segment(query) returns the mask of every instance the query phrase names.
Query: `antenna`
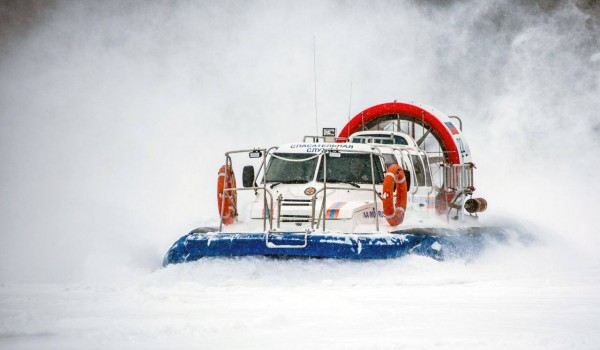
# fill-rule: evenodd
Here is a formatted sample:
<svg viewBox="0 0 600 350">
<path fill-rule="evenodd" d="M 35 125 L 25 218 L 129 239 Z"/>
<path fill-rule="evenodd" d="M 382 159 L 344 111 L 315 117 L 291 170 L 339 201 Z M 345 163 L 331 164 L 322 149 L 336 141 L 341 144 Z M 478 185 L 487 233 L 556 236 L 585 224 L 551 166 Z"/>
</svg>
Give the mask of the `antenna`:
<svg viewBox="0 0 600 350">
<path fill-rule="evenodd" d="M 315 109 L 315 119 L 316 135 L 319 135 L 318 121 L 317 100 L 317 83 L 316 62 L 316 36 L 313 36 L 313 58 L 314 78 L 314 89 Z"/>
</svg>

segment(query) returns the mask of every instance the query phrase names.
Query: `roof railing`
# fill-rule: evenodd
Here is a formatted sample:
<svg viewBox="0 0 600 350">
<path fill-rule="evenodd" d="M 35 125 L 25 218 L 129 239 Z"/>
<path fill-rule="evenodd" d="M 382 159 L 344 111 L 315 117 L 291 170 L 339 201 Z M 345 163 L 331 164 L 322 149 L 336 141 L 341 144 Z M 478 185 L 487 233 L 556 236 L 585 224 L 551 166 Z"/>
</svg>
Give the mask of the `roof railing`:
<svg viewBox="0 0 600 350">
<path fill-rule="evenodd" d="M 350 140 L 346 137 L 324 136 L 320 136 L 306 135 L 303 138 L 303 142 L 324 143 L 344 142 L 348 142 L 346 141 Z"/>
</svg>

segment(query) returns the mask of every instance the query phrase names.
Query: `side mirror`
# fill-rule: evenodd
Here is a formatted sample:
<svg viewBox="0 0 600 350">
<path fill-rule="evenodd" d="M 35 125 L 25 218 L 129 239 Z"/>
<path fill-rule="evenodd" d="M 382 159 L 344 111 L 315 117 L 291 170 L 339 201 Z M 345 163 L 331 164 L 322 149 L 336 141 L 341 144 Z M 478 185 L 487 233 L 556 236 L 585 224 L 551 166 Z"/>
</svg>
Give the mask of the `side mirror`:
<svg viewBox="0 0 600 350">
<path fill-rule="evenodd" d="M 251 165 L 247 165 L 249 166 L 244 166 L 243 171 L 242 177 L 243 181 L 243 186 L 246 187 L 254 187 L 254 182 L 255 178 L 254 167 Z"/>
</svg>

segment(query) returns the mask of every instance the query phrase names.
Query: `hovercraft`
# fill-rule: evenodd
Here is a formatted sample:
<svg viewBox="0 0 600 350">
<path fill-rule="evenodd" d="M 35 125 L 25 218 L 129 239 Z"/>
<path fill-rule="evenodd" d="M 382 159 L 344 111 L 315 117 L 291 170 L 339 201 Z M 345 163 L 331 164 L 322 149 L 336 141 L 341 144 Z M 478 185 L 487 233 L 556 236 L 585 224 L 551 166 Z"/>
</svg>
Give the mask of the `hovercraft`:
<svg viewBox="0 0 600 350">
<path fill-rule="evenodd" d="M 204 257 L 263 256 L 353 259 L 379 259 L 396 258 L 408 254 L 419 254 L 442 260 L 450 257 L 477 254 L 489 240 L 500 241 L 505 239 L 503 230 L 480 226 L 477 215 L 487 208 L 486 199 L 474 197 L 474 165 L 469 147 L 462 130 L 462 121 L 456 117 L 450 117 L 433 108 L 419 104 L 392 102 L 374 106 L 363 111 L 350 120 L 336 137 L 335 128 L 323 128 L 323 136 L 305 136 L 302 142 L 291 143 L 269 148 L 257 148 L 225 152 L 225 163 L 219 170 L 217 184 L 217 204 L 220 221 L 219 227 L 199 227 L 176 241 L 164 257 L 164 265 L 197 260 Z M 242 169 L 242 186 L 238 188 L 235 173 Z M 243 195 L 252 197 L 245 206 L 240 199 Z"/>
</svg>

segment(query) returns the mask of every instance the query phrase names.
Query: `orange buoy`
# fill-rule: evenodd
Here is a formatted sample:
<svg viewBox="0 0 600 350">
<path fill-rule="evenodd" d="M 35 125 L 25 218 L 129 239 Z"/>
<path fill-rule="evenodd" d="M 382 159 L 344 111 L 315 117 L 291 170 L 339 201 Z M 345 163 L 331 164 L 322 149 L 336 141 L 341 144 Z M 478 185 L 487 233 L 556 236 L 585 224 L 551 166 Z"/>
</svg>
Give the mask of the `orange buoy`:
<svg viewBox="0 0 600 350">
<path fill-rule="evenodd" d="M 407 203 L 407 185 L 405 175 L 403 169 L 397 164 L 392 164 L 387 169 L 383 184 L 383 192 L 382 196 L 383 204 L 383 213 L 388 222 L 392 226 L 396 226 L 402 224 L 403 221 Z M 394 199 L 394 187 L 395 189 L 395 202 Z"/>
<path fill-rule="evenodd" d="M 218 176 L 217 191 L 218 209 L 223 223 L 227 225 L 232 223 L 236 215 L 237 201 L 237 193 L 234 191 L 229 191 L 225 192 L 226 189 L 235 188 L 237 187 L 234 173 L 230 166 L 223 165 L 219 170 Z M 227 183 L 225 183 L 225 178 L 227 178 Z"/>
</svg>

